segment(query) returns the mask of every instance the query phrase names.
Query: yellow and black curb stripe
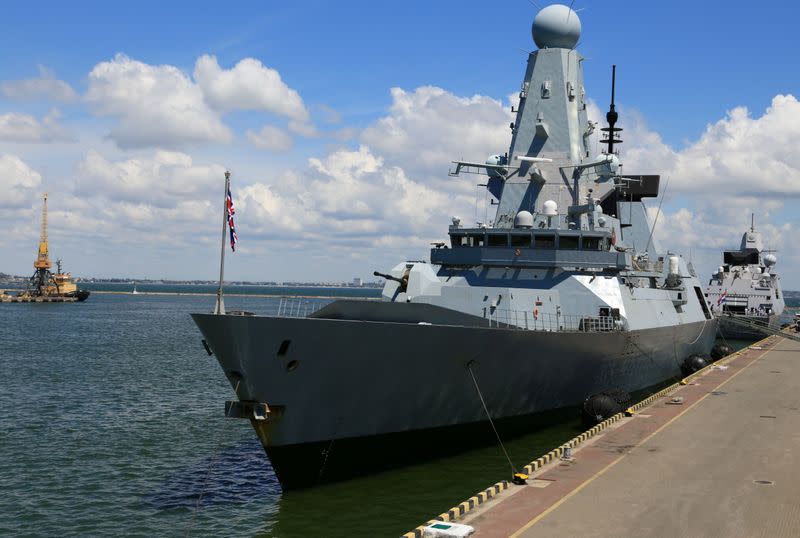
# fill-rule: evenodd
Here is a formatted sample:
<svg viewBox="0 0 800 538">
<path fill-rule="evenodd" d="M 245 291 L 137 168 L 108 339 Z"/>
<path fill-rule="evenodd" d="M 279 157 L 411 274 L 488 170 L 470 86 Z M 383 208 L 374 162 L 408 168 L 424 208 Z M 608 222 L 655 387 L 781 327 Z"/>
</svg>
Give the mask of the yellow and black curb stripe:
<svg viewBox="0 0 800 538">
<path fill-rule="evenodd" d="M 666 387 L 643 400 L 631 406 L 624 412 L 618 413 L 533 461 L 523 467 L 522 472 L 531 475 L 562 456 L 565 448 L 575 448 L 620 420 L 651 404 L 661 398 L 712 370 L 715 365 L 728 363 L 750 348 L 767 342 L 771 337 L 767 337 L 727 356 L 684 378 L 680 381 Z M 509 487 L 509 483 L 505 480 L 495 484 L 472 497 L 413 530 L 402 535 L 402 538 L 423 538 L 425 526 L 441 522 L 452 522 L 473 510 Z"/>
<path fill-rule="evenodd" d="M 504 480 L 479 492 L 465 501 L 445 512 L 437 516 L 423 525 L 417 527 L 413 530 L 402 535 L 403 538 L 423 538 L 425 526 L 441 522 L 451 522 L 491 499 L 501 492 L 509 488 L 509 482 Z"/>
</svg>

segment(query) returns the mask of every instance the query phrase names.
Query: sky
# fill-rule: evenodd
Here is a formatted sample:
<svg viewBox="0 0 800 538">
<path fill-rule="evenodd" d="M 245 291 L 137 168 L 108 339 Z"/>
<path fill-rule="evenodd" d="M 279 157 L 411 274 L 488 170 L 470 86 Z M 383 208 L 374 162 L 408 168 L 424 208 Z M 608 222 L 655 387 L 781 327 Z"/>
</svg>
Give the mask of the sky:
<svg viewBox="0 0 800 538">
<path fill-rule="evenodd" d="M 509 149 L 512 98 L 518 91 L 533 44 L 529 26 L 543 1 L 331 2 L 245 2 L 6 2 L 0 48 L 9 52 L 0 66 L 0 221 L 0 273 L 30 274 L 39 232 L 40 193 L 49 192 L 51 257 L 64 259 L 65 268 L 82 277 L 213 279 L 217 274 L 224 170 L 231 170 L 240 248 L 226 259 L 226 277 L 233 280 L 344 282 L 390 268 L 402 260 L 428 258 L 429 243 L 445 239 L 451 215 L 467 222 L 481 216 L 486 199 L 471 177 L 448 178 L 450 160 L 477 160 Z M 753 212 L 769 248 L 775 249 L 785 289 L 800 289 L 800 254 L 794 241 L 800 224 L 800 102 L 798 6 L 795 2 L 644 2 L 616 0 L 576 3 L 583 29 L 578 49 L 584 57 L 585 87 L 597 120 L 608 107 L 611 64 L 617 64 L 617 101 L 625 143 L 618 149 L 627 172 L 657 173 L 670 180 L 655 230 L 663 246 L 690 256 L 703 279 L 721 262 L 721 249 L 736 248 Z M 654 216 L 658 203 L 648 202 Z"/>
</svg>

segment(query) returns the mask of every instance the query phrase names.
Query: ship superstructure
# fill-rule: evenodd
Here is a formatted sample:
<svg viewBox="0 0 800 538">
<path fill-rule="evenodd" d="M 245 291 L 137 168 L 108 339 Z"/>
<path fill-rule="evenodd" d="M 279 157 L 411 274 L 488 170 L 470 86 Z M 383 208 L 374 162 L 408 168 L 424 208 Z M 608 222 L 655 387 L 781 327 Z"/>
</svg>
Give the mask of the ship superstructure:
<svg viewBox="0 0 800 538">
<path fill-rule="evenodd" d="M 621 143 L 613 101 L 603 129 L 605 152 L 593 155 L 590 140 L 596 125 L 588 121 L 580 55 L 575 49 L 582 26 L 575 11 L 556 4 L 541 11 L 533 22 L 533 38 L 539 48 L 529 56 L 508 152 L 478 161 L 456 161 L 451 176 L 471 172 L 485 175 L 488 192 L 498 200 L 494 221 L 468 225 L 454 216 L 448 231 L 450 244 L 440 243 L 430 252 L 430 262 L 400 262 L 388 273 L 382 301 L 338 300 L 304 317 L 195 314 L 194 319 L 233 387 L 238 399 L 228 404 L 227 415 L 249 417 L 284 488 L 309 486 L 443 451 L 458 450 L 469 443 L 491 438 L 487 410 L 504 435 L 527 430 L 540 413 L 579 405 L 588 396 L 606 390 L 640 391 L 678 376 L 685 357 L 711 350 L 717 328 L 693 269 L 680 255 L 662 250 L 654 237 L 643 200 L 658 195 L 659 176 L 624 174 L 614 146 Z"/>
<path fill-rule="evenodd" d="M 706 290 L 706 295 L 709 306 L 720 319 L 720 329 L 724 337 L 738 339 L 763 339 L 764 333 L 758 330 L 758 325 L 777 330 L 785 305 L 781 288 L 780 278 L 774 268 L 777 258 L 773 251 L 765 250 L 761 233 L 755 228 L 755 216 L 751 215 L 751 227 L 743 234 L 739 249 L 723 252 L 723 265 L 712 275 Z"/>
</svg>

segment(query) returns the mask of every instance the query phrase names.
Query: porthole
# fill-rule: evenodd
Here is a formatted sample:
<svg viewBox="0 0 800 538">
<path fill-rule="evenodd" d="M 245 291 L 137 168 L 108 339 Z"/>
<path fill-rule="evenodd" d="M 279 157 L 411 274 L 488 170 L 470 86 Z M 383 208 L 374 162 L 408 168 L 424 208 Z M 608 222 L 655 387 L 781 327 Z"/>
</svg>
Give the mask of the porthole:
<svg viewBox="0 0 800 538">
<path fill-rule="evenodd" d="M 286 368 L 287 372 L 289 372 L 293 371 L 298 367 L 299 363 L 297 360 L 292 360 L 287 363 Z"/>
</svg>

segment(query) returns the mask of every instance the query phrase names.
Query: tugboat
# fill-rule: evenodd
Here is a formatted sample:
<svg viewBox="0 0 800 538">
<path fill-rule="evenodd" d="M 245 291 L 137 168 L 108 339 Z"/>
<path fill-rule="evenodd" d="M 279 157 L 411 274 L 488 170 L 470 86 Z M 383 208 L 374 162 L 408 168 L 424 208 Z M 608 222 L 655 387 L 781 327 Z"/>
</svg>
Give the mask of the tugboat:
<svg viewBox="0 0 800 538">
<path fill-rule="evenodd" d="M 56 260 L 57 271 L 54 275 L 51 271 L 52 264 L 49 258 L 49 246 L 47 224 L 47 192 L 43 196 L 43 203 L 40 240 L 37 257 L 34 263 L 35 272 L 30 279 L 26 290 L 10 298 L 4 298 L 4 302 L 81 302 L 86 300 L 91 293 L 87 290 L 78 289 L 77 284 L 72 278 L 70 273 L 63 272 L 61 259 Z"/>
<path fill-rule="evenodd" d="M 720 331 L 725 338 L 751 340 L 763 338 L 766 334 L 758 328 L 779 329 L 781 315 L 785 307 L 779 275 L 773 269 L 778 260 L 773 251 L 764 250 L 761 234 L 755 229 L 754 215 L 751 215 L 751 228 L 743 234 L 739 250 L 724 251 L 723 256 L 723 264 L 712 276 L 705 292 L 709 306 L 720 319 Z"/>
<path fill-rule="evenodd" d="M 562 409 L 577 410 L 587 397 L 607 391 L 639 392 L 681 376 L 681 365 L 695 354 L 707 354 L 713 347 L 718 324 L 709 311 L 695 270 L 678 254 L 660 249 L 643 201 L 659 196 L 659 175 L 623 175 L 616 147 L 620 142 L 614 100 L 614 71 L 603 153 L 591 155 L 590 136 L 597 126 L 588 120 L 581 56 L 575 49 L 582 28 L 577 13 L 565 5 L 552 5 L 537 13 L 531 32 L 538 49 L 529 55 L 508 152 L 482 161 L 456 161 L 452 176 L 475 171 L 498 204 L 493 222 L 467 225 L 457 217 L 450 218 L 449 243 L 436 243 L 429 261 L 402 261 L 384 276 L 383 301 L 337 300 L 310 314 L 303 308 L 285 308 L 282 315 L 192 314 L 209 353 L 214 353 L 237 398 L 226 405 L 226 416 L 249 418 L 284 489 L 303 488 L 495 441 L 490 420 L 504 438 L 533 430 L 542 413 Z"/>
</svg>

